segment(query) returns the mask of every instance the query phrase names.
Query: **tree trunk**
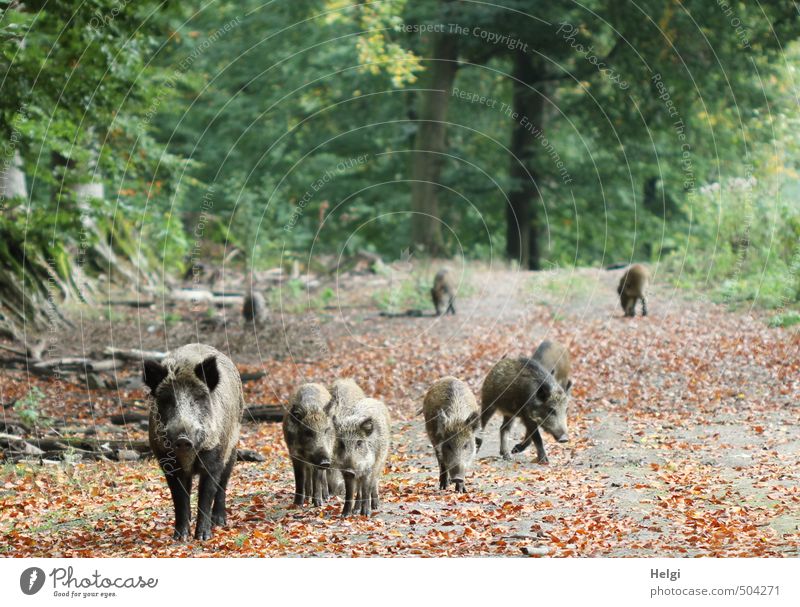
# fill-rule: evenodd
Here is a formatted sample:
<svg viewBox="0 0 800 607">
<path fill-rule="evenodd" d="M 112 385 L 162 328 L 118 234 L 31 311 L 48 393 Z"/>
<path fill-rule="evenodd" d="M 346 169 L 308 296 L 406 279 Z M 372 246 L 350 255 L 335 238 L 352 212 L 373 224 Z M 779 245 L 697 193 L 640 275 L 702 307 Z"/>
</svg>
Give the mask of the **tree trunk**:
<svg viewBox="0 0 800 607">
<path fill-rule="evenodd" d="M 544 79 L 543 67 L 537 59 L 523 53 L 515 53 L 514 57 L 512 106 L 518 117 L 513 122 L 510 148 L 512 153 L 510 171 L 512 183 L 507 212 L 507 254 L 509 258 L 518 260 L 521 268 L 540 269 L 538 210 L 541 197 L 536 181 L 539 175 L 536 161 L 541 145 L 539 139 L 543 134 L 544 94 L 540 88 L 531 88 Z"/>
<path fill-rule="evenodd" d="M 429 90 L 420 92 L 419 124 L 415 140 L 411 171 L 412 243 L 430 255 L 443 254 L 443 243 L 438 205 L 438 191 L 443 160 L 442 154 L 446 149 L 446 119 L 452 87 L 458 66 L 457 36 L 433 32 L 429 56 L 433 59 L 428 62 L 425 86 Z"/>
<path fill-rule="evenodd" d="M 25 175 L 22 169 L 22 158 L 17 150 L 10 159 L 6 159 L 0 169 L 0 208 L 4 208 L 5 201 L 10 198 L 20 198 L 27 199 L 27 192 Z"/>
</svg>

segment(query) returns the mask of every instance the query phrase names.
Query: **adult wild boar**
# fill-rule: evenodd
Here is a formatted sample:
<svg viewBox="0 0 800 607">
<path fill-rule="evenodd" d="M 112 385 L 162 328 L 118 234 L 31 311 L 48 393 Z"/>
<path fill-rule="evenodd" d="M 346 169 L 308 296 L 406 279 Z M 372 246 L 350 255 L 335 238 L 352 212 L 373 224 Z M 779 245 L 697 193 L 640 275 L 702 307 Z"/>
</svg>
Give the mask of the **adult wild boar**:
<svg viewBox="0 0 800 607">
<path fill-rule="evenodd" d="M 334 427 L 329 413 L 331 400 L 331 395 L 323 385 L 316 383 L 307 383 L 298 388 L 291 400 L 289 410 L 284 417 L 283 426 L 284 436 L 293 466 L 295 481 L 294 505 L 303 505 L 310 498 L 315 506 L 319 506 L 329 498 L 327 475 L 332 463 L 334 440 Z"/>
<path fill-rule="evenodd" d="M 149 424 L 150 445 L 164 473 L 172 496 L 175 513 L 175 539 L 182 540 L 188 536 L 191 516 L 190 503 L 193 475 L 199 475 L 198 507 L 195 538 L 201 540 L 210 539 L 213 525 L 225 526 L 226 522 L 226 488 L 236 457 L 236 450 L 244 404 L 242 385 L 238 371 L 231 360 L 213 347 L 201 344 L 190 344 L 171 351 L 161 363 L 150 360 L 144 362 L 144 383 L 149 387 L 152 397 Z"/>
<path fill-rule="evenodd" d="M 366 398 L 352 404 L 341 406 L 333 418 L 336 433 L 335 466 L 344 476 L 345 498 L 342 516 L 350 516 L 354 511 L 366 516 L 379 507 L 379 480 L 384 468 L 390 444 L 390 420 L 388 410 L 382 402 L 371 398 Z"/>
<path fill-rule="evenodd" d="M 502 359 L 491 369 L 484 382 L 481 393 L 482 404 L 481 423 L 483 430 L 496 410 L 504 416 L 500 431 L 500 454 L 505 459 L 509 459 L 508 438 L 514 419 L 520 418 L 526 429 L 525 439 L 512 449 L 511 453 L 521 453 L 533 442 L 536 446 L 539 463 L 548 463 L 546 452 L 539 428 L 543 428 L 561 443 L 568 441 L 567 419 L 568 395 L 549 372 L 535 360 L 523 357 Z"/>
<path fill-rule="evenodd" d="M 439 466 L 439 489 L 446 489 L 449 483 L 453 481 L 456 492 L 465 492 L 465 478 L 472 466 L 476 451 L 476 439 L 475 435 L 480 423 L 480 415 L 477 401 L 466 383 L 453 377 L 445 377 L 434 383 L 424 397 L 423 408 L 427 434 L 433 446 Z"/>
</svg>

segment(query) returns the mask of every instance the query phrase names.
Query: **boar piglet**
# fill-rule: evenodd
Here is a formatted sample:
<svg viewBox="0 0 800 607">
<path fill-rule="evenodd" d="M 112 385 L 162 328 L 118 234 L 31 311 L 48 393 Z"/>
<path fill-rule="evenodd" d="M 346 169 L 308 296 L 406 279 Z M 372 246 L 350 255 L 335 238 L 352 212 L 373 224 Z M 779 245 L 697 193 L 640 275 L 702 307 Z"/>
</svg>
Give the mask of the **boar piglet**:
<svg viewBox="0 0 800 607">
<path fill-rule="evenodd" d="M 439 489 L 446 489 L 449 483 L 453 481 L 456 492 L 465 492 L 465 477 L 471 469 L 476 451 L 475 433 L 479 427 L 480 417 L 477 401 L 467 385 L 454 377 L 446 377 L 439 380 L 429 389 L 424 398 L 423 407 L 427 434 L 433 446 L 439 466 Z"/>
<path fill-rule="evenodd" d="M 620 303 L 624 311 L 626 317 L 635 317 L 635 305 L 640 299 L 641 303 L 642 316 L 647 316 L 648 312 L 647 290 L 650 278 L 649 272 L 646 267 L 640 264 L 634 264 L 627 269 L 621 278 L 617 288 L 617 292 L 620 297 Z"/>
<path fill-rule="evenodd" d="M 340 409 L 350 407 L 366 397 L 363 391 L 353 379 L 349 378 L 339 378 L 334 381 L 330 388 L 331 398 L 329 409 L 331 416 L 335 416 Z M 344 491 L 344 483 L 342 475 L 340 471 L 333 466 L 327 473 L 328 488 L 331 495 L 341 495 Z"/>
<path fill-rule="evenodd" d="M 445 268 L 436 273 L 434 280 L 434 284 L 431 290 L 431 294 L 437 316 L 441 315 L 446 305 L 446 312 L 452 314 L 456 314 L 454 305 L 455 299 L 455 288 L 449 270 Z"/>
<path fill-rule="evenodd" d="M 388 411 L 383 403 L 374 399 L 366 398 L 348 406 L 341 406 L 334 416 L 334 424 L 336 431 L 335 466 L 344 476 L 345 498 L 342 516 L 348 516 L 356 512 L 366 516 L 379 507 L 379 480 L 384 468 L 390 444 L 390 421 Z"/>
<path fill-rule="evenodd" d="M 491 370 L 483 383 L 481 395 L 482 403 L 481 424 L 483 430 L 495 412 L 499 412 L 504 416 L 500 431 L 500 454 L 505 459 L 511 459 L 511 453 L 521 453 L 533 442 L 536 446 L 539 463 L 546 464 L 548 459 L 539 428 L 543 429 L 561 443 L 568 441 L 567 412 L 569 397 L 567 393 L 549 372 L 536 361 L 528 358 L 508 359 L 500 360 Z M 526 437 L 509 452 L 508 438 L 513 422 L 518 417 L 526 427 Z"/>
<path fill-rule="evenodd" d="M 238 371 L 230 359 L 212 347 L 201 344 L 190 344 L 170 352 L 162 362 L 147 360 L 144 365 L 144 383 L 149 387 L 152 397 L 149 424 L 150 445 L 165 475 L 172 497 L 175 513 L 175 539 L 182 540 L 188 536 L 191 516 L 190 503 L 193 475 L 199 475 L 198 509 L 195 538 L 203 541 L 211 537 L 213 525 L 225 526 L 226 522 L 226 488 L 236 457 L 236 450 L 244 404 L 242 385 Z"/>
<path fill-rule="evenodd" d="M 329 498 L 327 474 L 332 464 L 334 440 L 334 427 L 329 413 L 331 402 L 331 395 L 323 385 L 315 383 L 309 383 L 301 386 L 292 397 L 289 410 L 284 417 L 283 426 L 284 436 L 293 466 L 295 481 L 295 491 L 294 504 L 301 506 L 310 498 L 315 506 L 319 506 Z"/>
<path fill-rule="evenodd" d="M 571 361 L 568 349 L 557 341 L 544 340 L 537 348 L 533 355 L 533 359 L 540 363 L 545 369 L 549 370 L 556 380 L 566 392 L 570 392 L 572 386 L 571 373 Z"/>
</svg>

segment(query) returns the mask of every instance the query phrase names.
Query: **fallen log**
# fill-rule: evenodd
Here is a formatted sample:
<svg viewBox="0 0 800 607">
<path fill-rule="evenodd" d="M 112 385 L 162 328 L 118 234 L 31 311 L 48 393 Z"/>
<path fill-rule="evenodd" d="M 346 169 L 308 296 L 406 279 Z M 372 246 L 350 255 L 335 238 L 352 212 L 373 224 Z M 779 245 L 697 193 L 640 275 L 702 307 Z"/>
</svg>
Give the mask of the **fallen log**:
<svg viewBox="0 0 800 607">
<path fill-rule="evenodd" d="M 255 405 L 244 408 L 243 421 L 248 422 L 282 422 L 286 410 L 281 405 Z M 145 422 L 149 420 L 149 415 L 136 412 L 122 412 L 124 413 L 115 414 L 110 417 L 111 423 L 115 425 L 125 425 Z"/>
<path fill-rule="evenodd" d="M 60 368 L 63 370 L 82 370 L 88 367 L 92 362 L 90 359 L 82 357 L 66 357 L 62 358 L 42 360 L 33 364 L 31 368 L 35 371 L 39 370 L 44 371 L 48 371 L 55 368 Z"/>
<path fill-rule="evenodd" d="M 262 371 L 247 373 L 240 373 L 240 378 L 243 383 L 250 381 L 254 381 L 262 378 L 266 376 L 266 372 Z"/>
<path fill-rule="evenodd" d="M 0 434 L 0 446 L 13 451 L 22 453 L 26 455 L 41 455 L 45 452 L 40 448 L 30 443 L 26 440 L 17 436 L 6 434 Z"/>
<path fill-rule="evenodd" d="M 262 422 L 281 422 L 285 414 L 285 409 L 279 405 L 254 405 L 245 408 L 243 417 L 243 421 Z"/>
<path fill-rule="evenodd" d="M 28 357 L 28 352 L 13 348 L 0 344 L 0 350 L 6 351 L 22 357 Z"/>
<path fill-rule="evenodd" d="M 266 458 L 260 453 L 256 451 L 247 449 L 237 449 L 237 461 L 252 462 L 263 462 Z"/>
<path fill-rule="evenodd" d="M 141 362 L 146 359 L 157 360 L 161 360 L 166 357 L 167 353 L 158 351 L 154 351 L 135 349 L 124 349 L 112 347 L 106 347 L 103 352 L 107 355 L 124 360 Z"/>
<path fill-rule="evenodd" d="M 421 317 L 425 315 L 423 311 L 416 309 L 409 309 L 405 311 L 397 313 L 391 312 L 382 311 L 378 314 L 383 317 L 393 318 L 408 317 Z"/>
<path fill-rule="evenodd" d="M 151 307 L 155 305 L 155 301 L 129 300 L 109 300 L 103 305 L 110 306 L 119 306 L 137 308 L 147 308 Z"/>
<path fill-rule="evenodd" d="M 111 423 L 115 425 L 124 425 L 136 423 L 147 422 L 149 419 L 149 415 L 137 412 L 124 412 L 119 414 L 114 414 L 110 416 Z"/>
</svg>

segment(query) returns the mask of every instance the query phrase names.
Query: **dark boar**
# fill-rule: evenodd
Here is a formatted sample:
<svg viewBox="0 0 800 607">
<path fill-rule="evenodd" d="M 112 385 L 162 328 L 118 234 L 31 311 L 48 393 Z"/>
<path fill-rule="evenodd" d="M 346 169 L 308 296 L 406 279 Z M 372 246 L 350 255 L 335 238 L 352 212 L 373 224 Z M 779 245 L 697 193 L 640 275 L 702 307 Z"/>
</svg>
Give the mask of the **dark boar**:
<svg viewBox="0 0 800 607">
<path fill-rule="evenodd" d="M 153 400 L 150 411 L 149 430 L 150 445 L 165 475 L 172 496 L 175 512 L 175 539 L 182 540 L 188 536 L 190 521 L 190 499 L 193 475 L 199 475 L 198 508 L 195 539 L 205 540 L 211 537 L 213 525 L 225 526 L 226 522 L 226 488 L 236 457 L 236 450 L 244 404 L 240 375 L 230 359 L 212 347 L 201 344 L 190 344 L 172 351 L 162 362 L 146 361 L 144 365 L 144 383 L 149 387 Z"/>
<path fill-rule="evenodd" d="M 446 305 L 446 313 L 455 314 L 454 302 L 455 298 L 455 289 L 448 269 L 442 269 L 435 275 L 433 288 L 430 290 L 437 315 L 441 315 L 443 307 Z"/>
<path fill-rule="evenodd" d="M 250 290 L 245 297 L 242 309 L 242 314 L 245 321 L 249 323 L 263 324 L 267 318 L 267 310 L 266 301 L 263 295 L 259 292 Z"/>
<path fill-rule="evenodd" d="M 465 492 L 465 477 L 471 469 L 476 451 L 475 435 L 480 423 L 480 415 L 477 401 L 466 383 L 453 377 L 446 377 L 437 381 L 427 392 L 423 402 L 426 430 L 435 452 L 439 466 L 439 489 L 446 489 L 450 482 L 454 483 L 456 492 Z"/>
<path fill-rule="evenodd" d="M 559 442 L 568 442 L 567 419 L 568 395 L 549 372 L 536 361 L 528 358 L 502 359 L 491 369 L 484 382 L 481 393 L 482 404 L 481 423 L 483 430 L 496 410 L 504 416 L 500 431 L 500 454 L 505 459 L 510 459 L 508 444 L 508 435 L 514 420 L 519 417 L 526 429 L 525 437 L 510 453 L 522 453 L 533 441 L 537 450 L 538 461 L 543 464 L 549 462 L 539 428 L 543 428 Z"/>
<path fill-rule="evenodd" d="M 647 316 L 648 311 L 646 293 L 650 278 L 648 270 L 641 264 L 636 264 L 629 267 L 621 278 L 617 290 L 620 297 L 620 302 L 626 317 L 631 317 L 635 316 L 635 307 L 638 300 L 642 301 L 642 316 Z"/>
<path fill-rule="evenodd" d="M 340 406 L 333 419 L 336 432 L 335 465 L 343 474 L 345 487 L 345 498 L 342 516 L 348 516 L 356 512 L 366 516 L 379 507 L 379 480 L 384 468 L 390 444 L 390 420 L 388 411 L 383 403 L 374 399 L 366 398 L 352 404 Z"/>
<path fill-rule="evenodd" d="M 310 383 L 301 386 L 292 397 L 289 410 L 284 417 L 283 426 L 284 436 L 293 466 L 295 481 L 295 490 L 294 505 L 303 505 L 306 499 L 311 499 L 315 506 L 319 506 L 329 498 L 327 473 L 331 468 L 335 435 L 329 411 L 332 396 L 322 384 Z"/>
<path fill-rule="evenodd" d="M 569 353 L 567 349 L 557 341 L 545 340 L 538 347 L 534 353 L 533 358 L 542 365 L 545 369 L 549 370 L 565 391 L 569 392 L 572 386 L 571 373 L 571 362 Z"/>
</svg>

